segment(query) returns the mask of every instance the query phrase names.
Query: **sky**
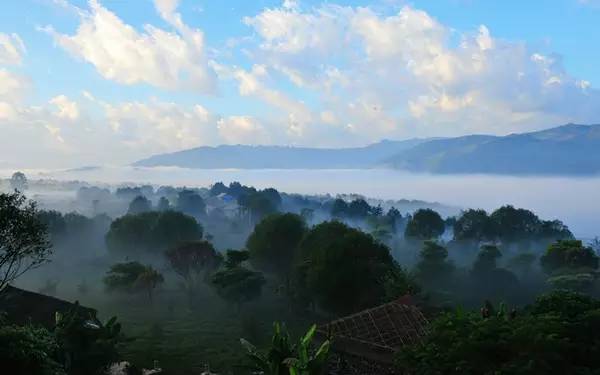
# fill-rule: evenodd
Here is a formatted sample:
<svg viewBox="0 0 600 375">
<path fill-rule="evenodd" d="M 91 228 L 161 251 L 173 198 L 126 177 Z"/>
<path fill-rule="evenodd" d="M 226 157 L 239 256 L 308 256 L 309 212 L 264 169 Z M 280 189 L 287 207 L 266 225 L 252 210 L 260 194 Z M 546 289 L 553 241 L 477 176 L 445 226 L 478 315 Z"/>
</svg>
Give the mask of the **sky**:
<svg viewBox="0 0 600 375">
<path fill-rule="evenodd" d="M 56 168 L 129 163 L 151 155 L 205 145 L 234 144 L 268 144 L 321 147 L 361 146 L 385 139 L 450 136 L 480 133 L 500 135 L 538 130 L 568 123 L 600 124 L 600 27 L 600 0 L 495 1 L 471 0 L 402 1 L 228 0 L 8 0 L 0 3 L 0 167 Z"/>
</svg>

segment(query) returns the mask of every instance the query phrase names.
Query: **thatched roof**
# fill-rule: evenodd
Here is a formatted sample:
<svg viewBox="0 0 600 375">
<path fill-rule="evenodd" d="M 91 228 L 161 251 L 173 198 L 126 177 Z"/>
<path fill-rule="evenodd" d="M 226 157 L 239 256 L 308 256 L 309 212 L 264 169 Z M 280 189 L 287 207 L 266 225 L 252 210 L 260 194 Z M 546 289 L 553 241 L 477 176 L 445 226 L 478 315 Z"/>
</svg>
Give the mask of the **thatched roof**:
<svg viewBox="0 0 600 375">
<path fill-rule="evenodd" d="M 317 334 L 322 338 L 332 338 L 333 350 L 340 352 L 364 358 L 381 363 L 392 363 L 394 353 L 403 346 L 421 342 L 426 332 L 427 321 L 421 311 L 406 298 L 404 298 L 344 317 L 318 327 Z"/>
<path fill-rule="evenodd" d="M 7 286 L 4 290 L 0 291 L 0 312 L 6 313 L 10 323 L 23 324 L 30 322 L 42 325 L 48 328 L 54 327 L 55 321 L 55 313 L 59 311 L 63 313 L 72 309 L 76 304 L 53 297 L 25 290 L 10 286 Z M 90 315 L 90 319 L 96 317 L 96 310 L 89 308 L 80 306 L 79 308 Z"/>
</svg>

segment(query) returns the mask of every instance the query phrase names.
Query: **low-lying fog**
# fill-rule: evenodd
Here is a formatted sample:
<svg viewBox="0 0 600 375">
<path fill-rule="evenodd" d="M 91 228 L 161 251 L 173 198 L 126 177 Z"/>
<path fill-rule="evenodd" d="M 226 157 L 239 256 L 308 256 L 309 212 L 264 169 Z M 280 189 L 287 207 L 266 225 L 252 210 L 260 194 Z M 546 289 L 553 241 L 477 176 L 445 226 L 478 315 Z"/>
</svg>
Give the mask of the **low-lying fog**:
<svg viewBox="0 0 600 375">
<path fill-rule="evenodd" d="M 80 180 L 92 183 L 120 184 L 125 183 L 183 186 L 207 186 L 218 181 L 226 183 L 236 181 L 259 188 L 272 187 L 284 192 L 314 194 L 358 193 L 368 197 L 386 199 L 415 199 L 441 203 L 462 208 L 480 208 L 492 210 L 504 204 L 510 204 L 532 210 L 541 217 L 547 219 L 560 219 L 568 225 L 577 237 L 590 238 L 600 234 L 600 177 L 581 178 L 563 177 L 525 177 L 474 175 L 439 175 L 417 174 L 381 169 L 359 170 L 201 170 L 169 167 L 159 168 L 104 167 L 62 171 L 23 171 L 31 178 L 51 178 L 61 180 Z M 1 177 L 10 177 L 12 171 L 0 171 Z"/>
</svg>

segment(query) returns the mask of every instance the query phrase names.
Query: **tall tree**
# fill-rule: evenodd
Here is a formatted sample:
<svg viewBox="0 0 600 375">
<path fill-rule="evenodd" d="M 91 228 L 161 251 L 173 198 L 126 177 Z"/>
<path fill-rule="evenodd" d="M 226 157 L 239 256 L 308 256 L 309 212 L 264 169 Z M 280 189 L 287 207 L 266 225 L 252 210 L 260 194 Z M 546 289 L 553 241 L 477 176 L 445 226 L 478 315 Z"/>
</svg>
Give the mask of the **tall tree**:
<svg viewBox="0 0 600 375">
<path fill-rule="evenodd" d="M 214 274 L 211 281 L 218 295 L 222 298 L 236 305 L 239 312 L 244 303 L 257 299 L 262 294 L 262 288 L 265 283 L 265 279 L 262 273 L 249 270 L 240 263 L 249 258 L 247 252 L 233 251 L 228 251 L 224 265 L 226 266 Z"/>
<path fill-rule="evenodd" d="M 492 221 L 485 210 L 477 209 L 479 210 L 470 209 L 463 212 L 454 224 L 453 228 L 454 230 L 454 238 L 457 240 L 467 240 L 482 241 L 492 239 L 494 236 L 494 230 Z"/>
<path fill-rule="evenodd" d="M 183 190 L 178 194 L 177 203 L 177 210 L 182 212 L 186 214 L 197 218 L 202 217 L 206 214 L 206 205 L 202 197 L 196 192 L 192 190 Z"/>
<path fill-rule="evenodd" d="M 161 197 L 160 198 L 157 205 L 157 210 L 160 211 L 166 211 L 171 209 L 171 205 L 169 200 L 165 196 Z"/>
<path fill-rule="evenodd" d="M 494 211 L 490 216 L 493 225 L 495 236 L 502 241 L 509 242 L 533 238 L 538 233 L 541 224 L 539 218 L 532 212 L 528 210 L 515 208 L 509 204 Z"/>
<path fill-rule="evenodd" d="M 419 255 L 419 260 L 415 268 L 416 277 L 419 282 L 419 284 L 430 289 L 447 288 L 449 280 L 454 270 L 454 265 L 448 261 L 448 252 L 446 248 L 434 241 L 425 241 Z"/>
<path fill-rule="evenodd" d="M 291 213 L 269 215 L 260 222 L 248 238 L 246 246 L 250 254 L 251 263 L 259 269 L 265 272 L 276 274 L 288 284 L 289 276 L 296 253 L 299 244 L 307 230 L 306 225 L 301 216 Z"/>
<path fill-rule="evenodd" d="M 444 233 L 445 227 L 444 221 L 438 213 L 431 209 L 418 209 L 412 216 L 407 224 L 405 232 L 405 236 L 409 238 L 415 238 L 423 240 L 430 239 L 434 239 L 440 236 Z"/>
<path fill-rule="evenodd" d="M 128 214 L 133 214 L 133 215 L 151 211 L 152 209 L 152 204 L 149 199 L 148 199 L 144 196 L 140 195 L 133 199 L 130 204 L 128 210 Z"/>
<path fill-rule="evenodd" d="M 211 243 L 207 241 L 191 241 L 173 247 L 164 253 L 174 271 L 183 279 L 190 303 L 191 305 L 194 296 L 201 283 L 207 280 L 211 272 L 219 266 L 221 259 Z"/>
<path fill-rule="evenodd" d="M 202 239 L 202 226 L 192 217 L 179 212 L 172 211 L 158 212 L 154 211 L 135 215 L 127 215 L 117 219 L 111 223 L 110 228 L 106 236 L 106 243 L 109 251 L 115 254 L 128 254 L 139 253 L 162 254 L 166 250 L 180 243 Z"/>
<path fill-rule="evenodd" d="M 35 203 L 27 200 L 19 191 L 9 194 L 0 194 L 0 292 L 7 285 L 26 272 L 47 262 L 51 252 L 51 245 L 48 240 L 47 227 L 40 221 Z"/>
<path fill-rule="evenodd" d="M 295 278 L 301 293 L 308 292 L 322 308 L 337 313 L 347 313 L 370 307 L 407 292 L 410 288 L 402 272 L 392 258 L 387 247 L 376 241 L 369 235 L 336 221 L 319 224 L 309 231 L 300 245 L 298 265 Z M 399 294 L 393 296 L 388 294 L 392 290 Z"/>
<path fill-rule="evenodd" d="M 594 270 L 598 269 L 599 263 L 599 258 L 591 247 L 584 246 L 581 240 L 560 240 L 555 243 L 550 245 L 540 259 L 540 262 L 543 270 L 550 275 L 558 273 L 571 273 L 575 271 Z"/>
<path fill-rule="evenodd" d="M 10 180 L 10 184 L 12 189 L 23 192 L 23 191 L 27 190 L 28 186 L 28 181 L 24 173 L 20 172 L 15 172 L 12 176 Z"/>
</svg>

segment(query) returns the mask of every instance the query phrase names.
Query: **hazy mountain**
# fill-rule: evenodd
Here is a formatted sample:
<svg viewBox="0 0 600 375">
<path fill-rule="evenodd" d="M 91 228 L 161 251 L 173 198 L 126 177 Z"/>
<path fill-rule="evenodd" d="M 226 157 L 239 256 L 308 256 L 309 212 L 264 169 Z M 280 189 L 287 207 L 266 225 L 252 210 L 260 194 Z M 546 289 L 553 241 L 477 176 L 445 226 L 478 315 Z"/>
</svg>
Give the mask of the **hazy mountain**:
<svg viewBox="0 0 600 375">
<path fill-rule="evenodd" d="M 370 168 L 381 164 L 397 153 L 427 141 L 423 139 L 414 139 L 403 141 L 384 141 L 364 147 L 358 148 L 332 149 L 268 146 L 226 145 L 214 147 L 201 147 L 173 153 L 157 155 L 137 162 L 133 165 L 140 166 L 174 166 L 192 168 L 215 169 L 228 168 L 251 169 L 324 169 L 347 168 Z"/>
<path fill-rule="evenodd" d="M 267 146 L 225 145 L 216 147 L 201 147 L 173 153 L 158 155 L 136 162 L 135 166 L 172 166 L 207 169 L 235 168 L 244 169 L 319 169 L 387 167 L 418 172 L 445 173 L 524 174 L 551 175 L 587 175 L 600 173 L 600 125 L 569 125 L 536 132 L 503 136 L 473 135 L 454 138 L 434 139 L 415 139 L 403 141 L 384 141 L 361 148 L 331 149 Z"/>
<path fill-rule="evenodd" d="M 501 137 L 477 135 L 430 141 L 400 152 L 388 160 L 388 165 L 395 168 L 413 171 L 437 173 L 479 173 L 494 174 L 587 175 L 600 173 L 600 125 L 568 125 L 537 132 L 510 135 Z"/>
</svg>

